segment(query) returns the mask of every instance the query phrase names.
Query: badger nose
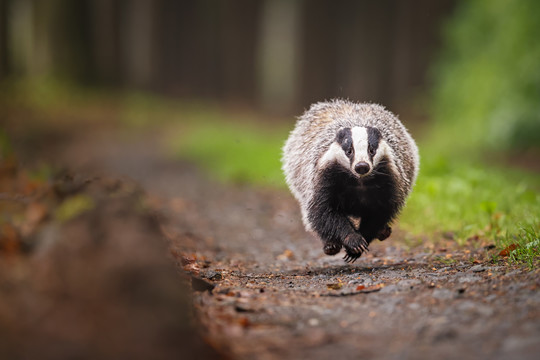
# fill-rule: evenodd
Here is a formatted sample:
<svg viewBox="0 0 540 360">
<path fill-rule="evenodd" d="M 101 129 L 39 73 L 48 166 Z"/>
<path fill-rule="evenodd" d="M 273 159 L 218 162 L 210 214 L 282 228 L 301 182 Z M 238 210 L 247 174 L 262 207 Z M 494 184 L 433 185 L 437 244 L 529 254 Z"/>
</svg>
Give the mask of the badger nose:
<svg viewBox="0 0 540 360">
<path fill-rule="evenodd" d="M 360 162 L 356 164 L 354 168 L 357 173 L 361 175 L 364 175 L 368 173 L 370 169 L 370 165 L 366 162 Z"/>
</svg>

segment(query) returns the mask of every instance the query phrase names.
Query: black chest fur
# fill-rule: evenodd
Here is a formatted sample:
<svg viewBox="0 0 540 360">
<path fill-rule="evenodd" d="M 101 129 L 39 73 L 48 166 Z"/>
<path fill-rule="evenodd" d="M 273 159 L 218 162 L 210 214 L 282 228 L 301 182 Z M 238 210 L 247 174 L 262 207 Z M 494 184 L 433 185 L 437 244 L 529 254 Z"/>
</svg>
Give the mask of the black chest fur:
<svg viewBox="0 0 540 360">
<path fill-rule="evenodd" d="M 323 175 L 322 181 L 324 185 L 321 190 L 325 192 L 328 200 L 328 204 L 337 212 L 347 217 L 351 216 L 356 218 L 361 217 L 361 222 L 360 231 L 365 238 L 370 240 L 375 237 L 377 232 L 388 223 L 396 216 L 399 209 L 396 193 L 396 184 L 389 170 L 385 165 L 381 165 L 375 168 L 373 173 L 365 178 L 359 179 L 337 165 L 328 168 Z"/>
</svg>

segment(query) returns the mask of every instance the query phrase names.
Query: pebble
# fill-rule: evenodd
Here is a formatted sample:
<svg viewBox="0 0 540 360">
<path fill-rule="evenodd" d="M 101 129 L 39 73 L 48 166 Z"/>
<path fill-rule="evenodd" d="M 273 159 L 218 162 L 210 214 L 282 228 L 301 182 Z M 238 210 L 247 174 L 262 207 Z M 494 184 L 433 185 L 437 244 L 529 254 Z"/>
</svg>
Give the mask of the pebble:
<svg viewBox="0 0 540 360">
<path fill-rule="evenodd" d="M 481 279 L 479 276 L 467 274 L 463 274 L 458 278 L 458 282 L 461 283 L 471 283 L 480 281 Z"/>
<path fill-rule="evenodd" d="M 474 272 L 482 272 L 486 270 L 486 267 L 482 265 L 474 265 L 476 266 L 472 266 L 469 270 L 469 271 Z"/>
<path fill-rule="evenodd" d="M 223 277 L 221 273 L 216 271 L 208 271 L 206 275 L 206 278 L 210 280 L 217 281 L 223 280 Z"/>
</svg>

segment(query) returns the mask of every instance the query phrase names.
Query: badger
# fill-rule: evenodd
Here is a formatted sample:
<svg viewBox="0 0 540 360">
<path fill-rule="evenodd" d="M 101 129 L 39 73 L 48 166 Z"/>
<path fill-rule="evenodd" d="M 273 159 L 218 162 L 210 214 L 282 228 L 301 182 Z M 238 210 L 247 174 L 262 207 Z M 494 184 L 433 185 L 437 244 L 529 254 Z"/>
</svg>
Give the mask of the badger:
<svg viewBox="0 0 540 360">
<path fill-rule="evenodd" d="M 368 248 L 369 243 L 375 239 L 384 240 L 391 235 L 391 223 L 397 217 L 414 185 L 419 170 L 419 158 L 417 146 L 407 130 L 394 114 L 379 105 L 366 103 L 354 103 L 348 100 L 338 99 L 314 104 L 297 121 L 283 148 L 282 165 L 287 184 L 300 206 L 303 221 L 306 231 L 314 233 L 322 240 L 324 254 L 334 255 L 345 249 L 344 261 L 351 263 L 358 259 Z"/>
</svg>

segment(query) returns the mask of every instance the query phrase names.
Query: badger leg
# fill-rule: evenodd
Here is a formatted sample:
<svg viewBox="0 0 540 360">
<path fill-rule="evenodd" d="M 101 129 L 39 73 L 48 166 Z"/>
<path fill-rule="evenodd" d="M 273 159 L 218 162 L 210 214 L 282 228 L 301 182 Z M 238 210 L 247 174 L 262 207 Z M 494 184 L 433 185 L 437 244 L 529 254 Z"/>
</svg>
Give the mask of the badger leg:
<svg viewBox="0 0 540 360">
<path fill-rule="evenodd" d="M 324 243 L 323 248 L 324 253 L 328 255 L 335 255 L 340 251 L 343 245 L 343 240 L 351 233 L 356 233 L 346 217 L 338 213 L 321 201 L 310 206 L 308 213 L 308 219 L 313 230 L 317 233 Z"/>
<path fill-rule="evenodd" d="M 381 241 L 385 240 L 386 239 L 390 236 L 392 232 L 392 228 L 390 226 L 386 225 L 385 227 L 378 232 L 376 238 L 377 238 Z"/>
</svg>

